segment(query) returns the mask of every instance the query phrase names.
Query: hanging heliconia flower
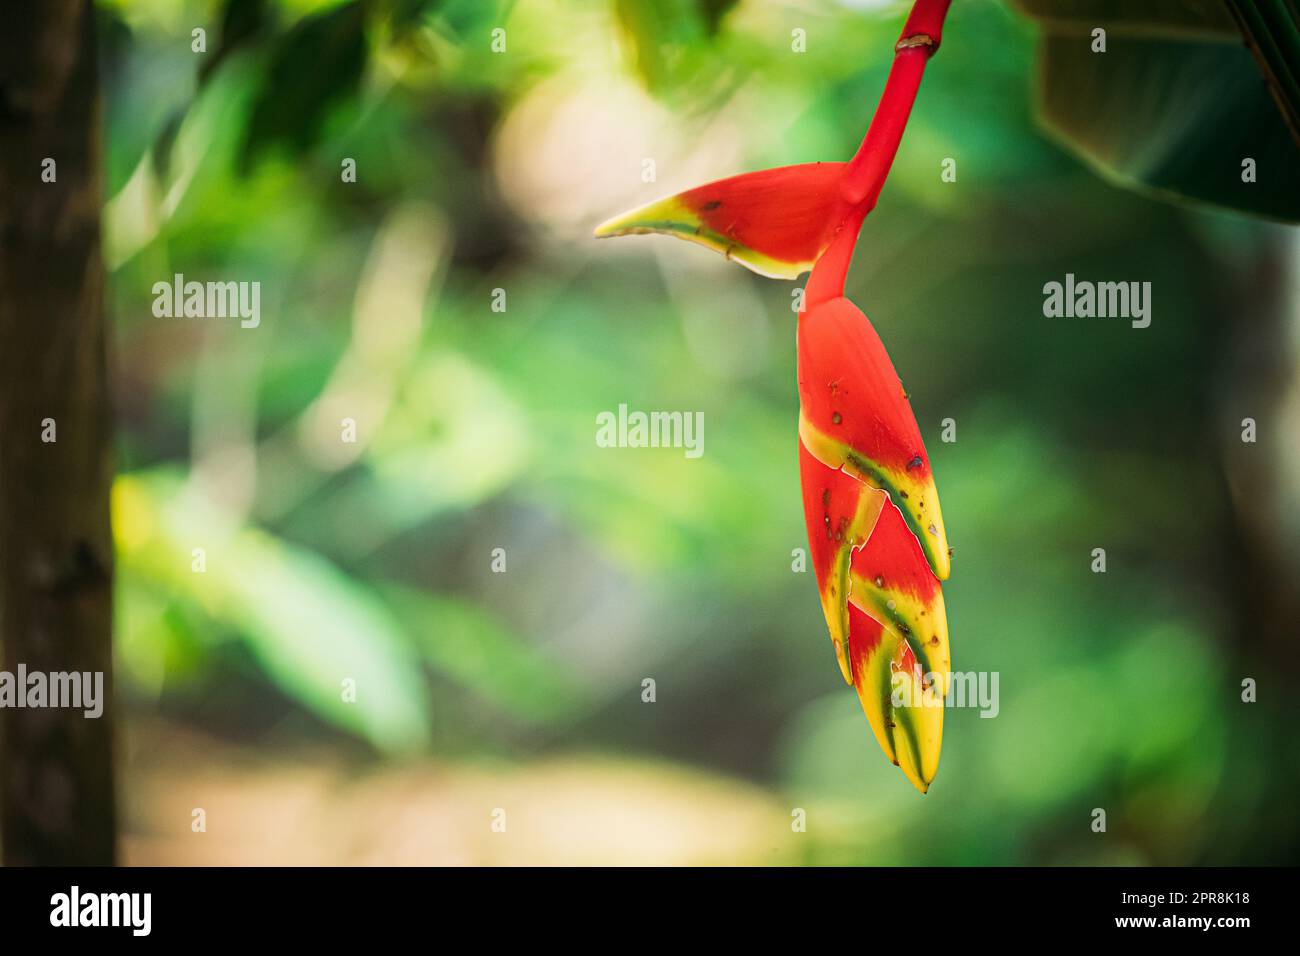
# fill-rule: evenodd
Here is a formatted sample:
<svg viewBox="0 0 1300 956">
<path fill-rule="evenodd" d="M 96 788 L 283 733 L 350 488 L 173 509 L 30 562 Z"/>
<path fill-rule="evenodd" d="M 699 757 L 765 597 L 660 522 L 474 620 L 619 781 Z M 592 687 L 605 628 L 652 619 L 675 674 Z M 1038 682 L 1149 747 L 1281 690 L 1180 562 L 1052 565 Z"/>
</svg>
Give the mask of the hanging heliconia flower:
<svg viewBox="0 0 1300 956">
<path fill-rule="evenodd" d="M 850 161 L 805 164 L 740 175 L 691 189 L 610 220 L 595 231 L 600 237 L 660 232 L 702 243 L 764 276 L 791 279 L 811 269 L 797 329 L 800 473 L 811 555 L 825 616 L 843 677 L 854 686 L 881 748 L 923 793 L 937 772 L 950 664 L 947 624 L 940 582 L 950 575 L 950 554 L 930 464 L 906 393 L 879 338 L 866 316 L 844 296 L 846 275 L 862 222 L 874 205 L 896 154 L 928 58 L 936 51 L 950 0 L 917 0 L 900 38 L 882 99 L 860 149 Z"/>
</svg>

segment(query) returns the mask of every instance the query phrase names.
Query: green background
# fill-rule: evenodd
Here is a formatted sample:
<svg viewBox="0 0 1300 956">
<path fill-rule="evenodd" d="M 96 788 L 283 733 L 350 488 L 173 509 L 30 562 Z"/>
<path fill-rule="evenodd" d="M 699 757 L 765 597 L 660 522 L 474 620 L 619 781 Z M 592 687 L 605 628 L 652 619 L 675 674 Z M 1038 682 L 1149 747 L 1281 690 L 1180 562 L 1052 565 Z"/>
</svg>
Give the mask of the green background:
<svg viewBox="0 0 1300 956">
<path fill-rule="evenodd" d="M 117 678 L 128 708 L 122 753 L 126 862 L 1153 864 L 1293 862 L 1297 858 L 1294 585 L 1299 500 L 1292 381 L 1297 345 L 1294 235 L 1283 227 L 1163 204 L 1108 184 L 1044 137 L 1034 122 L 1034 26 L 998 2 L 956 3 L 881 201 L 862 232 L 848 292 L 873 320 L 908 388 L 935 470 L 955 562 L 945 590 L 956 670 L 999 672 L 1000 714 L 949 709 L 940 774 L 924 798 L 884 759 L 834 661 L 811 573 L 792 572 L 792 550 L 806 546 L 797 474 L 793 283 L 765 281 L 705 250 L 662 237 L 592 241 L 595 223 L 660 195 L 746 169 L 849 157 L 867 128 L 903 14 L 891 4 L 573 0 L 213 3 L 109 0 L 100 4 L 107 154 L 105 230 L 119 442 L 113 518 L 118 545 Z M 190 280 L 261 281 L 261 324 L 153 317 L 151 287 L 178 272 Z M 1093 281 L 1151 281 L 1153 323 L 1043 317 L 1042 286 L 1069 273 Z M 596 447 L 596 415 L 619 407 L 704 412 L 705 453 Z M 1258 419 L 1259 442 L 1239 441 L 1245 416 Z M 1258 681 L 1258 703 L 1242 703 L 1243 679 Z M 191 51 L 193 28 L 207 29 L 207 52 Z M 356 159 L 357 182 L 341 182 L 342 159 Z M 1106 549 L 1107 573 L 1092 573 L 1093 548 Z M 207 833 L 192 832 L 193 808 L 205 809 Z M 359 440 L 339 441 L 349 416 Z"/>
</svg>

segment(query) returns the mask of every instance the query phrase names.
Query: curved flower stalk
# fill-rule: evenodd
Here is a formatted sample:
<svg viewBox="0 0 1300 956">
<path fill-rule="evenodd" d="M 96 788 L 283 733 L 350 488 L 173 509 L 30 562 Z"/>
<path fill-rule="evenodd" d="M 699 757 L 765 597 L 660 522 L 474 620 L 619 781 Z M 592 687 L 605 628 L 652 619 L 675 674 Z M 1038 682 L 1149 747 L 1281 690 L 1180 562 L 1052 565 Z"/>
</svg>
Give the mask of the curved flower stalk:
<svg viewBox="0 0 1300 956">
<path fill-rule="evenodd" d="M 597 237 L 660 232 L 704 244 L 764 276 L 791 279 L 811 269 L 797 331 L 800 473 L 811 555 L 826 621 L 843 677 L 855 687 L 881 750 L 925 793 L 938 768 L 944 704 L 950 678 L 949 640 L 940 582 L 950 575 L 950 554 L 931 467 L 906 393 L 879 337 L 865 315 L 844 296 L 845 280 L 862 222 L 875 204 L 895 156 L 927 61 L 937 48 L 950 0 L 916 0 L 902 33 L 882 99 L 861 147 L 850 161 L 805 164 L 749 173 L 710 183 L 633 210 L 598 227 Z"/>
</svg>

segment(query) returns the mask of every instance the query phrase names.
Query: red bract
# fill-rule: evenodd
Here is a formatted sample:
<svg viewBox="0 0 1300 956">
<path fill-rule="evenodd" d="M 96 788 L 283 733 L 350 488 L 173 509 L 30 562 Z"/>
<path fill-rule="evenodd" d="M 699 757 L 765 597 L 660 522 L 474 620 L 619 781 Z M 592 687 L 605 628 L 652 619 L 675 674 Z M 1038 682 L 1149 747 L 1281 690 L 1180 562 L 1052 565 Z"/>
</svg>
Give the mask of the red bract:
<svg viewBox="0 0 1300 956">
<path fill-rule="evenodd" d="M 799 446 L 801 481 L 811 557 L 825 616 L 844 678 L 855 686 L 877 739 L 888 758 L 897 763 L 920 790 L 926 790 L 937 766 L 942 724 L 942 704 L 949 682 L 949 646 L 945 609 L 940 584 L 933 574 L 916 538 L 886 492 L 817 460 L 801 441 Z M 921 701 L 928 710 L 913 712 Z"/>
<path fill-rule="evenodd" d="M 861 704 L 879 744 L 886 755 L 922 793 L 927 792 L 937 770 L 942 737 L 943 701 L 934 684 L 927 684 L 925 675 L 910 645 L 893 629 L 850 604 L 849 610 L 850 641 L 853 681 Z"/>
<path fill-rule="evenodd" d="M 805 447 L 826 465 L 848 471 L 862 481 L 887 491 L 918 539 L 937 577 L 946 579 L 949 572 L 948 547 L 930 465 L 908 398 L 880 339 L 863 312 L 842 296 L 819 304 L 801 315 L 798 331 L 798 384 L 801 408 L 800 435 Z"/>
<path fill-rule="evenodd" d="M 843 676 L 847 682 L 852 682 L 848 658 L 849 625 L 848 599 L 851 587 L 851 561 L 854 550 L 863 546 L 888 498 L 886 494 L 837 469 L 828 467 L 813 456 L 800 440 L 799 445 L 801 481 L 811 561 L 821 595 L 823 610 Z"/>
<path fill-rule="evenodd" d="M 794 278 L 811 268 L 825 250 L 848 207 L 840 195 L 846 163 L 828 162 L 777 168 L 722 179 L 649 204 L 609 220 L 595 230 L 598 237 L 660 232 L 704 244 L 743 264 L 758 274 L 773 278 Z"/>
<path fill-rule="evenodd" d="M 845 280 L 862 221 L 874 206 L 895 155 L 927 61 L 940 44 L 940 31 L 950 0 L 917 0 L 899 41 L 883 98 L 860 149 L 849 163 L 813 163 L 745 174 L 710 183 L 634 210 L 597 228 L 597 236 L 660 232 L 699 242 L 767 277 L 792 278 L 811 268 L 797 327 L 800 473 L 812 563 L 826 621 L 844 678 L 854 685 L 881 749 L 925 793 L 938 767 L 945 696 L 950 682 L 949 640 L 940 581 L 949 576 L 951 558 L 930 463 L 906 393 L 877 333 L 865 315 L 844 296 Z"/>
<path fill-rule="evenodd" d="M 926 674 L 936 675 L 941 693 L 946 694 L 950 665 L 950 656 L 946 612 L 940 583 L 931 571 L 914 535 L 907 526 L 900 511 L 891 504 L 885 504 L 864 546 L 853 554 L 851 561 L 850 601 L 866 613 L 888 623 L 900 632 L 914 649 Z"/>
</svg>

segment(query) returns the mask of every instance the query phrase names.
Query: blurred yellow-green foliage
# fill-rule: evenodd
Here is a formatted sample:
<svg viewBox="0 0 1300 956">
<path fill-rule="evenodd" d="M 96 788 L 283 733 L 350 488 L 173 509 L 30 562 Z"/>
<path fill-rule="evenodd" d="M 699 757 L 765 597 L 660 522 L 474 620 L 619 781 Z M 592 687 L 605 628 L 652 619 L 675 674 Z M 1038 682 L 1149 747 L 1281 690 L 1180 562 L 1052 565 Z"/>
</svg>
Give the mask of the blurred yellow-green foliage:
<svg viewBox="0 0 1300 956">
<path fill-rule="evenodd" d="M 1243 347 L 1297 308 L 1259 264 L 1294 269 L 1297 245 L 1281 228 L 1166 206 L 1107 185 L 1040 135 L 1033 122 L 1033 27 L 993 0 L 956 3 L 888 184 L 860 242 L 849 291 L 876 323 L 906 384 L 933 460 L 956 558 L 946 594 L 956 669 L 999 672 L 1000 713 L 949 710 L 940 776 L 924 799 L 885 761 L 834 662 L 811 573 L 792 572 L 793 550 L 805 546 L 796 462 L 793 284 L 760 279 L 702 249 L 658 238 L 595 243 L 591 227 L 617 211 L 717 176 L 774 165 L 848 157 L 865 130 L 888 68 L 903 10 L 867 0 L 375 0 L 101 0 L 107 167 L 105 230 L 120 442 L 113 514 L 118 545 L 118 675 L 132 728 L 125 758 L 130 860 L 295 862 L 1291 863 L 1297 858 L 1294 637 L 1262 611 L 1254 588 L 1294 572 L 1296 444 L 1256 400 L 1261 383 L 1291 374 L 1295 350 Z M 1153 282 L 1154 324 L 1043 318 L 1041 286 L 1065 276 Z M 596 447 L 595 416 L 618 407 L 703 411 L 706 453 Z M 151 287 L 179 272 L 189 280 L 261 281 L 261 323 L 154 317 Z M 1264 503 L 1230 471 L 1242 416 L 1265 420 L 1256 450 L 1291 496 Z M 219 805 L 205 843 L 180 845 L 197 805 Z M 494 808 L 518 808 L 505 835 L 489 833 Z M 1259 704 L 1240 700 L 1245 677 L 1259 681 Z M 943 158 L 957 159 L 957 183 L 939 179 Z M 1108 573 L 1090 571 L 1095 547 L 1107 549 Z M 793 809 L 807 810 L 807 833 L 791 833 Z M 1107 810 L 1107 833 L 1090 829 L 1096 807 Z"/>
</svg>

